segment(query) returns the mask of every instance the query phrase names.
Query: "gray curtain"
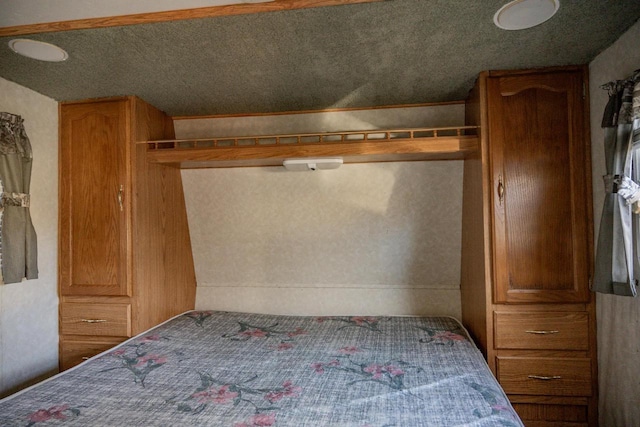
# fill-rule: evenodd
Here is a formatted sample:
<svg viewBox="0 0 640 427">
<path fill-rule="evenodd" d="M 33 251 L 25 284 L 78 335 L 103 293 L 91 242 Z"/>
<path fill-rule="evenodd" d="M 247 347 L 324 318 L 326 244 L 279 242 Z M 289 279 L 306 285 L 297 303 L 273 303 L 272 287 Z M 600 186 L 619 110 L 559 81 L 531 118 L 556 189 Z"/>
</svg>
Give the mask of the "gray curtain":
<svg viewBox="0 0 640 427">
<path fill-rule="evenodd" d="M 38 278 L 36 234 L 31 219 L 29 207 L 30 203 L 29 195 L 32 164 L 32 152 L 30 142 L 26 134 L 21 116 L 0 112 L 0 254 L 1 272 L 0 283 L 11 283 L 20 282 L 24 278 L 31 279 Z"/>
<path fill-rule="evenodd" d="M 595 269 L 592 287 L 592 291 L 627 296 L 636 296 L 640 275 L 640 184 L 640 70 L 638 70 L 628 80 L 610 82 L 602 87 L 609 91 L 609 101 L 605 109 L 602 125 L 605 131 L 605 156 L 607 175 L 603 176 L 605 187 L 605 197 L 597 245 Z"/>
</svg>

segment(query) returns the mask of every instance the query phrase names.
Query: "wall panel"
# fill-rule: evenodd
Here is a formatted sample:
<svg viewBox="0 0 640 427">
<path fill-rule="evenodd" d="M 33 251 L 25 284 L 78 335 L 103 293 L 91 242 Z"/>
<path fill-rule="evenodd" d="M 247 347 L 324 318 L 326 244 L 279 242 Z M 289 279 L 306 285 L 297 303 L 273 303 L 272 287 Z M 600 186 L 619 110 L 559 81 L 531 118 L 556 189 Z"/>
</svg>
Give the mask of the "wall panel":
<svg viewBox="0 0 640 427">
<path fill-rule="evenodd" d="M 597 328 L 599 368 L 599 407 L 600 425 L 607 426 L 637 425 L 640 418 L 640 406 L 637 399 L 640 394 L 640 365 L 636 362 L 640 356 L 640 299 L 610 295 L 597 294 Z M 604 197 L 604 188 L 601 177 L 606 173 L 604 157 L 604 133 L 600 126 L 603 112 L 608 100 L 608 93 L 599 86 L 612 80 L 626 78 L 635 70 L 640 68 L 640 50 L 637 45 L 640 38 L 640 22 L 637 22 L 611 46 L 595 58 L 590 64 L 590 97 L 594 211 L 595 243 L 597 239 Z"/>
<path fill-rule="evenodd" d="M 182 170 L 198 285 L 197 308 L 300 314 L 437 314 L 459 316 L 460 248 L 462 161 L 434 161 L 360 164 L 344 165 L 335 171 L 289 172 L 280 167 L 194 170 Z M 463 105 L 442 106 L 271 116 L 179 120 L 175 121 L 177 137 L 192 138 L 216 135 L 247 135 L 325 130 L 370 129 L 382 127 L 448 126 L 463 123 Z"/>
<path fill-rule="evenodd" d="M 58 105 L 54 100 L 4 79 L 0 79 L 0 110 L 21 115 L 32 146 L 33 156 L 33 167 L 31 181 L 31 216 L 37 234 L 39 279 L 0 286 L 0 396 L 16 390 L 38 378 L 47 376 L 57 371 L 58 356 L 57 255 L 58 183 L 57 177 L 58 163 Z"/>
</svg>

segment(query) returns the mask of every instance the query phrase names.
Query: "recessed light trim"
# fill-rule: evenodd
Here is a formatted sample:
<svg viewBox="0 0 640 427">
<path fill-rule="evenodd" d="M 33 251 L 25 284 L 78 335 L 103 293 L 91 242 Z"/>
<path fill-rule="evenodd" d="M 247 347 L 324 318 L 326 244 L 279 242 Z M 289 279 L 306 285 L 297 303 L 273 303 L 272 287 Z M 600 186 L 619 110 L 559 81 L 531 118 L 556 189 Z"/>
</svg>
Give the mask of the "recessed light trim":
<svg viewBox="0 0 640 427">
<path fill-rule="evenodd" d="M 68 57 L 68 53 L 64 50 L 57 46 L 49 43 L 28 39 L 11 39 L 8 44 L 9 46 L 14 52 L 23 56 L 38 60 L 50 62 L 60 62 L 65 61 Z"/>
<path fill-rule="evenodd" d="M 559 0 L 515 0 L 506 4 L 499 9 L 494 16 L 494 21 L 495 25 L 504 30 L 520 30 L 530 28 L 539 25 L 553 17 L 560 7 Z"/>
</svg>

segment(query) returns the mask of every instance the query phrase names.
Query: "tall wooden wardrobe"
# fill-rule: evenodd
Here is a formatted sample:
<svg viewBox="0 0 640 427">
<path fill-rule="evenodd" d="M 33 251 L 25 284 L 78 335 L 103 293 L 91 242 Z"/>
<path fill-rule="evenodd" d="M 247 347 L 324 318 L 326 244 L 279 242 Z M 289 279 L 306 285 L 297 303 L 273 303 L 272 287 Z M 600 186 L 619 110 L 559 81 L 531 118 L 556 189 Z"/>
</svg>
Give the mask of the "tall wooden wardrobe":
<svg viewBox="0 0 640 427">
<path fill-rule="evenodd" d="M 180 170 L 146 162 L 146 146 L 136 142 L 173 137 L 173 122 L 165 114 L 136 97 L 123 97 L 60 103 L 59 187 L 60 191 L 59 221 L 60 369 L 64 370 L 179 313 L 195 307 L 195 277 Z"/>
<path fill-rule="evenodd" d="M 481 126 L 480 149 L 477 156 L 465 160 L 464 169 L 461 284 L 463 320 L 487 357 L 489 365 L 527 426 L 597 426 L 597 371 L 594 298 L 589 291 L 592 262 L 593 234 L 589 129 L 587 69 L 583 67 L 560 68 L 511 72 L 485 72 L 480 75 L 466 103 L 466 124 Z"/>
</svg>

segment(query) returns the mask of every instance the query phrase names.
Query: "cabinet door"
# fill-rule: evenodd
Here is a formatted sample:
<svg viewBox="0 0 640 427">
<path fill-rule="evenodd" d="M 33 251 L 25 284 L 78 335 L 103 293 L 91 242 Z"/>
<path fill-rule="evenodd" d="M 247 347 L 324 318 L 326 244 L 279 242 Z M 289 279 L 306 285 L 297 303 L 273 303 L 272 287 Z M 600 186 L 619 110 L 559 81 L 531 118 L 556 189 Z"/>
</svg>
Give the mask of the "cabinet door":
<svg viewBox="0 0 640 427">
<path fill-rule="evenodd" d="M 61 295 L 130 295 L 126 272 L 127 231 L 126 208 L 122 202 L 127 186 L 126 151 L 127 135 L 127 101 L 110 101 L 108 102 L 62 105 L 60 112 L 60 285 Z"/>
<path fill-rule="evenodd" d="M 589 211 L 589 145 L 586 139 L 582 73 L 578 72 L 558 72 L 495 77 L 488 78 L 489 145 L 493 188 L 492 197 L 494 244 L 494 302 L 585 302 L 589 300 L 588 282 L 590 263 L 588 219 Z"/>
</svg>

